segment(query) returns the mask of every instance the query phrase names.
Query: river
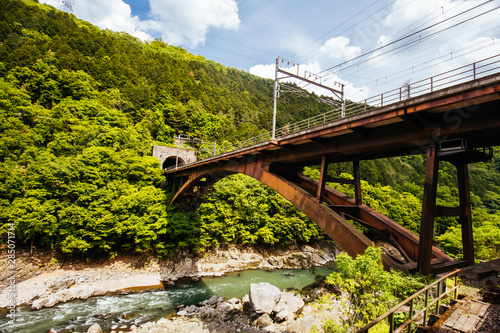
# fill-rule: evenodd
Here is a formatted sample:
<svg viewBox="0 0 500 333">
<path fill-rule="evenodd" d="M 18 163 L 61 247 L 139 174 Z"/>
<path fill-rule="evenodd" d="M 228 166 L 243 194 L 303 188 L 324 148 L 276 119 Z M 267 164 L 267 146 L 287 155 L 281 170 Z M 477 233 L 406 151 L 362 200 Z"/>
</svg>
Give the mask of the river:
<svg viewBox="0 0 500 333">
<path fill-rule="evenodd" d="M 53 328 L 56 332 L 85 331 L 91 324 L 98 323 L 106 331 L 110 331 L 113 326 L 124 327 L 137 326 L 149 321 L 154 321 L 174 314 L 176 306 L 196 304 L 215 295 L 228 299 L 233 297 L 240 298 L 247 294 L 251 283 L 268 282 L 283 290 L 288 288 L 301 289 L 315 280 L 315 275 L 327 275 L 333 270 L 327 266 L 309 270 L 276 270 L 272 271 L 250 270 L 228 274 L 222 277 L 204 278 L 197 282 L 187 281 L 179 281 L 175 287 L 170 287 L 163 290 L 149 290 L 123 295 L 113 295 L 94 297 L 84 301 L 73 301 L 34 311 L 28 307 L 20 308 L 18 317 L 14 326 L 8 324 L 5 317 L 0 318 L 0 332 L 39 333 L 46 333 Z"/>
</svg>

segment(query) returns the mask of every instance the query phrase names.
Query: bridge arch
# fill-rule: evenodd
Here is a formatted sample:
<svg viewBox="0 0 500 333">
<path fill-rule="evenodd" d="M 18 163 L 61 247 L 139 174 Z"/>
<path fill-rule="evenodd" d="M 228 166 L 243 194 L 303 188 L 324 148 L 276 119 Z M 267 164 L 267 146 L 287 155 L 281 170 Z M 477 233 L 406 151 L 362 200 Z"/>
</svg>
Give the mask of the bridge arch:
<svg viewBox="0 0 500 333">
<path fill-rule="evenodd" d="M 415 235 L 400 225 L 365 205 L 341 192 L 326 186 L 318 198 L 320 183 L 305 176 L 299 170 L 298 166 L 290 165 L 288 169 L 282 165 L 269 163 L 263 163 L 261 159 L 253 156 L 226 162 L 198 167 L 181 177 L 178 189 L 171 202 L 187 205 L 194 209 L 198 204 L 201 198 L 211 186 L 224 177 L 238 173 L 244 174 L 257 180 L 279 193 L 313 221 L 348 254 L 353 257 L 363 253 L 367 247 L 373 245 L 372 241 L 348 221 L 349 214 L 344 215 L 342 210 L 337 209 L 341 206 L 347 209 L 347 213 L 356 210 L 356 216 L 361 218 L 357 222 L 369 221 L 365 226 L 373 226 L 372 231 L 384 237 L 390 235 L 388 239 L 403 255 L 407 261 L 414 262 L 418 259 L 419 243 L 419 237 Z M 406 263 L 384 254 L 383 260 L 386 267 L 403 268 Z M 433 246 L 431 255 L 442 262 L 452 261 L 449 257 Z"/>
<path fill-rule="evenodd" d="M 188 178 L 183 181 L 179 189 L 172 199 L 173 203 L 183 203 L 195 208 L 201 198 L 211 186 L 221 179 L 232 174 L 240 173 L 251 177 L 266 185 L 284 197 L 314 222 L 345 251 L 354 257 L 365 252 L 363 251 L 373 243 L 368 238 L 338 213 L 331 209 L 295 183 L 269 171 L 269 165 L 263 165 L 258 159 L 244 163 L 233 161 L 211 168 L 201 168 L 190 173 Z M 387 257 L 383 259 L 391 266 L 396 266 L 396 263 L 388 263 L 391 259 Z"/>
</svg>

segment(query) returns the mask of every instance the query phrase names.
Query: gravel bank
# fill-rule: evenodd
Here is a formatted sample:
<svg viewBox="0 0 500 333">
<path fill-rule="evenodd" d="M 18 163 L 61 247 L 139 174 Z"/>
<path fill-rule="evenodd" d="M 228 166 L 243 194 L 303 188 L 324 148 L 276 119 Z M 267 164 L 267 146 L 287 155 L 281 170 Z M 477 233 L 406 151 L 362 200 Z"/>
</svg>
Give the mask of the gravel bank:
<svg viewBox="0 0 500 333">
<path fill-rule="evenodd" d="M 27 251 L 18 250 L 16 260 L 17 273 L 16 278 L 18 306 L 30 305 L 33 309 L 37 309 L 76 299 L 86 299 L 90 297 L 126 290 L 130 292 L 153 288 L 163 288 L 163 283 L 174 284 L 176 280 L 185 277 L 195 279 L 207 276 L 220 276 L 230 272 L 253 268 L 267 269 L 286 268 L 307 268 L 312 265 L 319 266 L 334 259 L 338 251 L 332 243 L 323 242 L 299 247 L 262 251 L 253 248 L 241 249 L 234 246 L 198 257 L 182 251 L 175 258 L 163 259 L 151 256 L 119 256 L 112 260 L 101 260 L 89 263 L 80 261 L 60 262 L 52 252 L 38 252 L 31 257 Z M 9 272 L 6 251 L 2 251 L 0 258 L 0 307 L 6 308 L 10 301 L 7 292 Z"/>
</svg>

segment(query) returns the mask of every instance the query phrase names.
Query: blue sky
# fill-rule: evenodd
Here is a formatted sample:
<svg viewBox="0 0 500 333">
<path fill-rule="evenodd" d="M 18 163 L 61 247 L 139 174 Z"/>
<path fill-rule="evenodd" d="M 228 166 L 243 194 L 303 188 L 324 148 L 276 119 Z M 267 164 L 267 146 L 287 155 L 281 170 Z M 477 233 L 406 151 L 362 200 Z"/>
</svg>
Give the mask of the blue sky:
<svg viewBox="0 0 500 333">
<path fill-rule="evenodd" d="M 324 80 L 339 81 L 346 85 L 346 93 L 350 99 L 357 100 L 399 87 L 409 80 L 415 81 L 500 53 L 499 0 L 362 0 L 352 1 L 318 0 L 310 1 L 286 0 L 78 0 L 73 2 L 73 14 L 100 27 L 129 33 L 143 40 L 149 40 L 160 37 L 167 43 L 180 46 L 197 55 L 265 77 L 274 78 L 274 63 L 277 56 L 288 58 L 300 64 L 302 70 L 326 75 Z M 40 0 L 56 7 L 61 8 L 60 0 Z"/>
</svg>

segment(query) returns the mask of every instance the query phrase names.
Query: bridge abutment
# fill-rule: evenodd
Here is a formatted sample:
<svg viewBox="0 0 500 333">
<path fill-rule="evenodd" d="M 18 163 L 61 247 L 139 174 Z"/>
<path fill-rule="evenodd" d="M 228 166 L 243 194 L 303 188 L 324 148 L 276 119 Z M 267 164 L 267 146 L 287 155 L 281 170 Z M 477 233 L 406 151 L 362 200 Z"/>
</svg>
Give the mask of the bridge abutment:
<svg viewBox="0 0 500 333">
<path fill-rule="evenodd" d="M 192 163 L 197 161 L 197 155 L 196 150 L 192 149 L 185 149 L 177 147 L 172 147 L 153 145 L 152 150 L 152 156 L 156 157 L 160 161 L 162 169 L 169 169 L 167 168 L 182 166 L 186 164 Z"/>
</svg>

